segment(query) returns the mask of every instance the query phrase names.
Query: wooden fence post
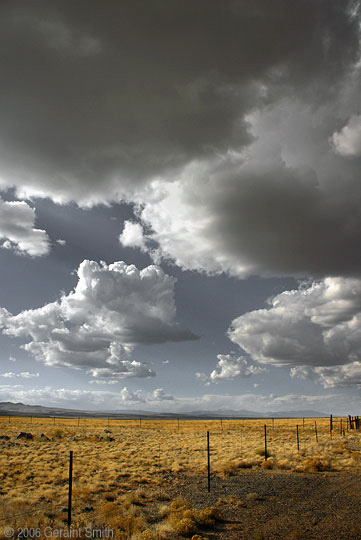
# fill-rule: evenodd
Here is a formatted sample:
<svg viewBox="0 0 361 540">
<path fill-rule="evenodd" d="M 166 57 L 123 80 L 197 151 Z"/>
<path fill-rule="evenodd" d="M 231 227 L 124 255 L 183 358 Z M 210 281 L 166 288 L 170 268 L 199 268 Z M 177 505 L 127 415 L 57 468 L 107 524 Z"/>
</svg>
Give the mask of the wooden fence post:
<svg viewBox="0 0 361 540">
<path fill-rule="evenodd" d="M 333 418 L 331 413 L 330 418 L 330 433 L 332 433 L 333 429 Z"/>
<path fill-rule="evenodd" d="M 265 455 L 265 462 L 267 459 L 268 454 L 267 449 L 267 427 L 268 426 L 264 425 L 264 445 L 265 451 L 264 449 Z"/>
<path fill-rule="evenodd" d="M 211 478 L 210 473 L 210 444 L 209 431 L 207 431 L 207 463 L 208 481 L 208 494 L 210 491 L 210 482 Z"/>
<path fill-rule="evenodd" d="M 340 424 L 340 435 L 342 436 L 343 429 L 343 425 L 341 424 L 343 424 L 342 419 L 341 417 Z"/>
<path fill-rule="evenodd" d="M 315 435 L 316 441 L 318 444 L 318 436 L 317 427 L 317 423 L 315 420 Z"/>
<path fill-rule="evenodd" d="M 296 425 L 296 430 L 297 444 L 297 448 L 299 452 L 299 427 L 300 426 Z"/>
<path fill-rule="evenodd" d="M 67 524 L 69 528 L 71 525 L 71 521 L 72 501 L 72 481 L 73 461 L 73 451 L 70 451 L 69 456 L 69 480 L 68 487 L 69 485 L 68 496 L 68 511 Z"/>
</svg>

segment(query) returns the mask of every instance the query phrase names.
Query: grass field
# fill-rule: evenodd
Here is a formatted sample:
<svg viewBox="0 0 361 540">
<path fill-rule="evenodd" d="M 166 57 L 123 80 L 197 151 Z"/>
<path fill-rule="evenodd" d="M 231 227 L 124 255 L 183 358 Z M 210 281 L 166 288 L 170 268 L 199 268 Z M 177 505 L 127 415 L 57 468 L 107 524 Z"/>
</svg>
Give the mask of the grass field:
<svg viewBox="0 0 361 540">
<path fill-rule="evenodd" d="M 99 530 L 103 527 L 108 527 L 117 532 L 116 537 L 148 540 L 175 538 L 179 535 L 192 536 L 205 525 L 209 525 L 221 517 L 218 508 L 208 508 L 200 512 L 190 508 L 186 501 L 171 501 L 162 486 L 182 474 L 204 479 L 205 491 L 207 486 L 206 432 L 210 431 L 211 463 L 212 475 L 223 477 L 239 474 L 243 469 L 284 469 L 297 472 L 350 471 L 361 472 L 361 432 L 354 430 L 346 431 L 346 419 L 342 419 L 345 436 L 341 431 L 340 419 L 334 419 L 334 428 L 331 439 L 328 419 L 317 419 L 317 443 L 315 429 L 315 419 L 301 419 L 197 421 L 184 420 L 155 420 L 59 419 L 50 419 L 2 417 L 0 421 L 0 434 L 11 438 L 0 442 L 0 477 L 1 481 L 0 512 L 2 519 L 0 523 L 0 538 L 6 538 L 3 527 L 25 528 L 64 527 L 67 515 L 69 450 L 74 453 L 73 484 L 73 527 L 93 527 Z M 17 440 L 16 436 L 22 431 L 33 433 L 33 440 Z M 264 459 L 264 423 L 267 427 L 268 460 Z M 299 450 L 297 449 L 296 424 L 299 432 Z"/>
</svg>

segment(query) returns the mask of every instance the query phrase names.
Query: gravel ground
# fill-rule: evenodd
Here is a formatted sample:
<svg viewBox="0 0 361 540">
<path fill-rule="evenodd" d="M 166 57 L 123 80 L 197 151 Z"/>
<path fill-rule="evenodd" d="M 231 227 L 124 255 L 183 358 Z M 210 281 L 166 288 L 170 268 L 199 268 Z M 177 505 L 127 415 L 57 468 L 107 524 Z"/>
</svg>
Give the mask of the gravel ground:
<svg viewBox="0 0 361 540">
<path fill-rule="evenodd" d="M 226 479 L 212 478 L 211 493 L 207 492 L 207 479 L 180 476 L 173 480 L 166 489 L 171 498 L 181 497 L 190 501 L 193 508 L 203 508 L 207 506 L 218 506 L 224 515 L 225 522 L 218 524 L 215 529 L 202 531 L 202 536 L 210 539 L 249 540 L 278 540 L 283 539 L 298 540 L 309 539 L 342 540 L 361 540 L 361 476 L 348 473 L 317 473 L 311 474 L 268 471 L 246 471 L 239 475 Z"/>
</svg>

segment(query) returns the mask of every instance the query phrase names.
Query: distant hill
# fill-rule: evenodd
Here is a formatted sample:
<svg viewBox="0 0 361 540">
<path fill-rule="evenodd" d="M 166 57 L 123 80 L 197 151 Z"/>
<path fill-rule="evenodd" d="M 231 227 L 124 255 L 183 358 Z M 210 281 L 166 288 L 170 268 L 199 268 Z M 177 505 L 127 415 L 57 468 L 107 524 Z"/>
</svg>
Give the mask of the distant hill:
<svg viewBox="0 0 361 540">
<path fill-rule="evenodd" d="M 317 411 L 309 410 L 292 411 L 270 412 L 265 412 L 265 413 L 246 410 L 241 410 L 237 411 L 233 410 L 223 409 L 222 410 L 210 411 L 194 411 L 184 414 L 188 414 L 194 416 L 202 416 L 209 417 L 207 416 L 218 417 L 229 417 L 262 418 L 294 418 L 298 417 L 302 418 L 311 417 L 328 417 L 330 414 Z"/>
<path fill-rule="evenodd" d="M 152 411 L 140 410 L 96 411 L 50 407 L 35 405 L 27 405 L 22 403 L 0 402 L 0 415 L 49 416 L 54 417 L 111 417 L 124 418 L 128 417 L 159 418 L 264 418 L 269 418 L 326 417 L 330 415 L 322 412 L 310 410 L 271 412 L 264 413 L 245 410 L 241 410 L 237 411 L 228 409 L 224 409 L 212 411 L 197 410 L 188 412 L 181 412 L 171 413 L 172 412 L 161 413 Z"/>
</svg>

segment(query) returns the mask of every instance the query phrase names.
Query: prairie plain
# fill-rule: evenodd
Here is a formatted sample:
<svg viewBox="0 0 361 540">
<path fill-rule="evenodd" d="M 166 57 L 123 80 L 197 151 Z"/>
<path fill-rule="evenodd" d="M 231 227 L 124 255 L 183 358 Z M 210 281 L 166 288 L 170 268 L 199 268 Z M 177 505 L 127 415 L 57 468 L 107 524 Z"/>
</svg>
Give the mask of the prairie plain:
<svg viewBox="0 0 361 540">
<path fill-rule="evenodd" d="M 282 496 L 287 495 L 287 485 L 292 486 L 294 498 L 298 491 L 304 498 L 314 488 L 319 496 L 325 487 L 322 483 L 327 475 L 336 486 L 339 477 L 344 489 L 361 474 L 361 431 L 349 430 L 345 419 L 334 419 L 331 433 L 329 419 L 176 420 L 112 419 L 0 417 L 0 520 L 0 539 L 9 538 L 6 527 L 12 527 L 18 536 L 46 538 L 44 531 L 63 530 L 65 537 L 68 502 L 69 452 L 73 451 L 72 527 L 84 538 L 88 537 L 86 531 L 92 529 L 92 538 L 101 535 L 107 538 L 107 529 L 112 529 L 113 538 L 139 540 L 166 540 L 176 538 L 273 538 L 271 529 L 267 534 L 261 514 L 254 519 L 259 520 L 246 535 L 237 529 L 237 513 L 247 508 L 250 513 L 260 511 L 262 504 L 261 490 L 272 480 L 273 485 L 282 485 Z M 207 430 L 210 435 L 211 492 L 207 492 Z M 332 536 L 307 536 L 306 532 L 298 533 L 295 527 L 284 538 L 332 538 Z M 311 477 L 308 491 L 296 482 Z M 31 433 L 33 438 L 17 439 L 19 432 Z M 265 424 L 267 435 L 267 460 L 265 456 Z"/>
</svg>

